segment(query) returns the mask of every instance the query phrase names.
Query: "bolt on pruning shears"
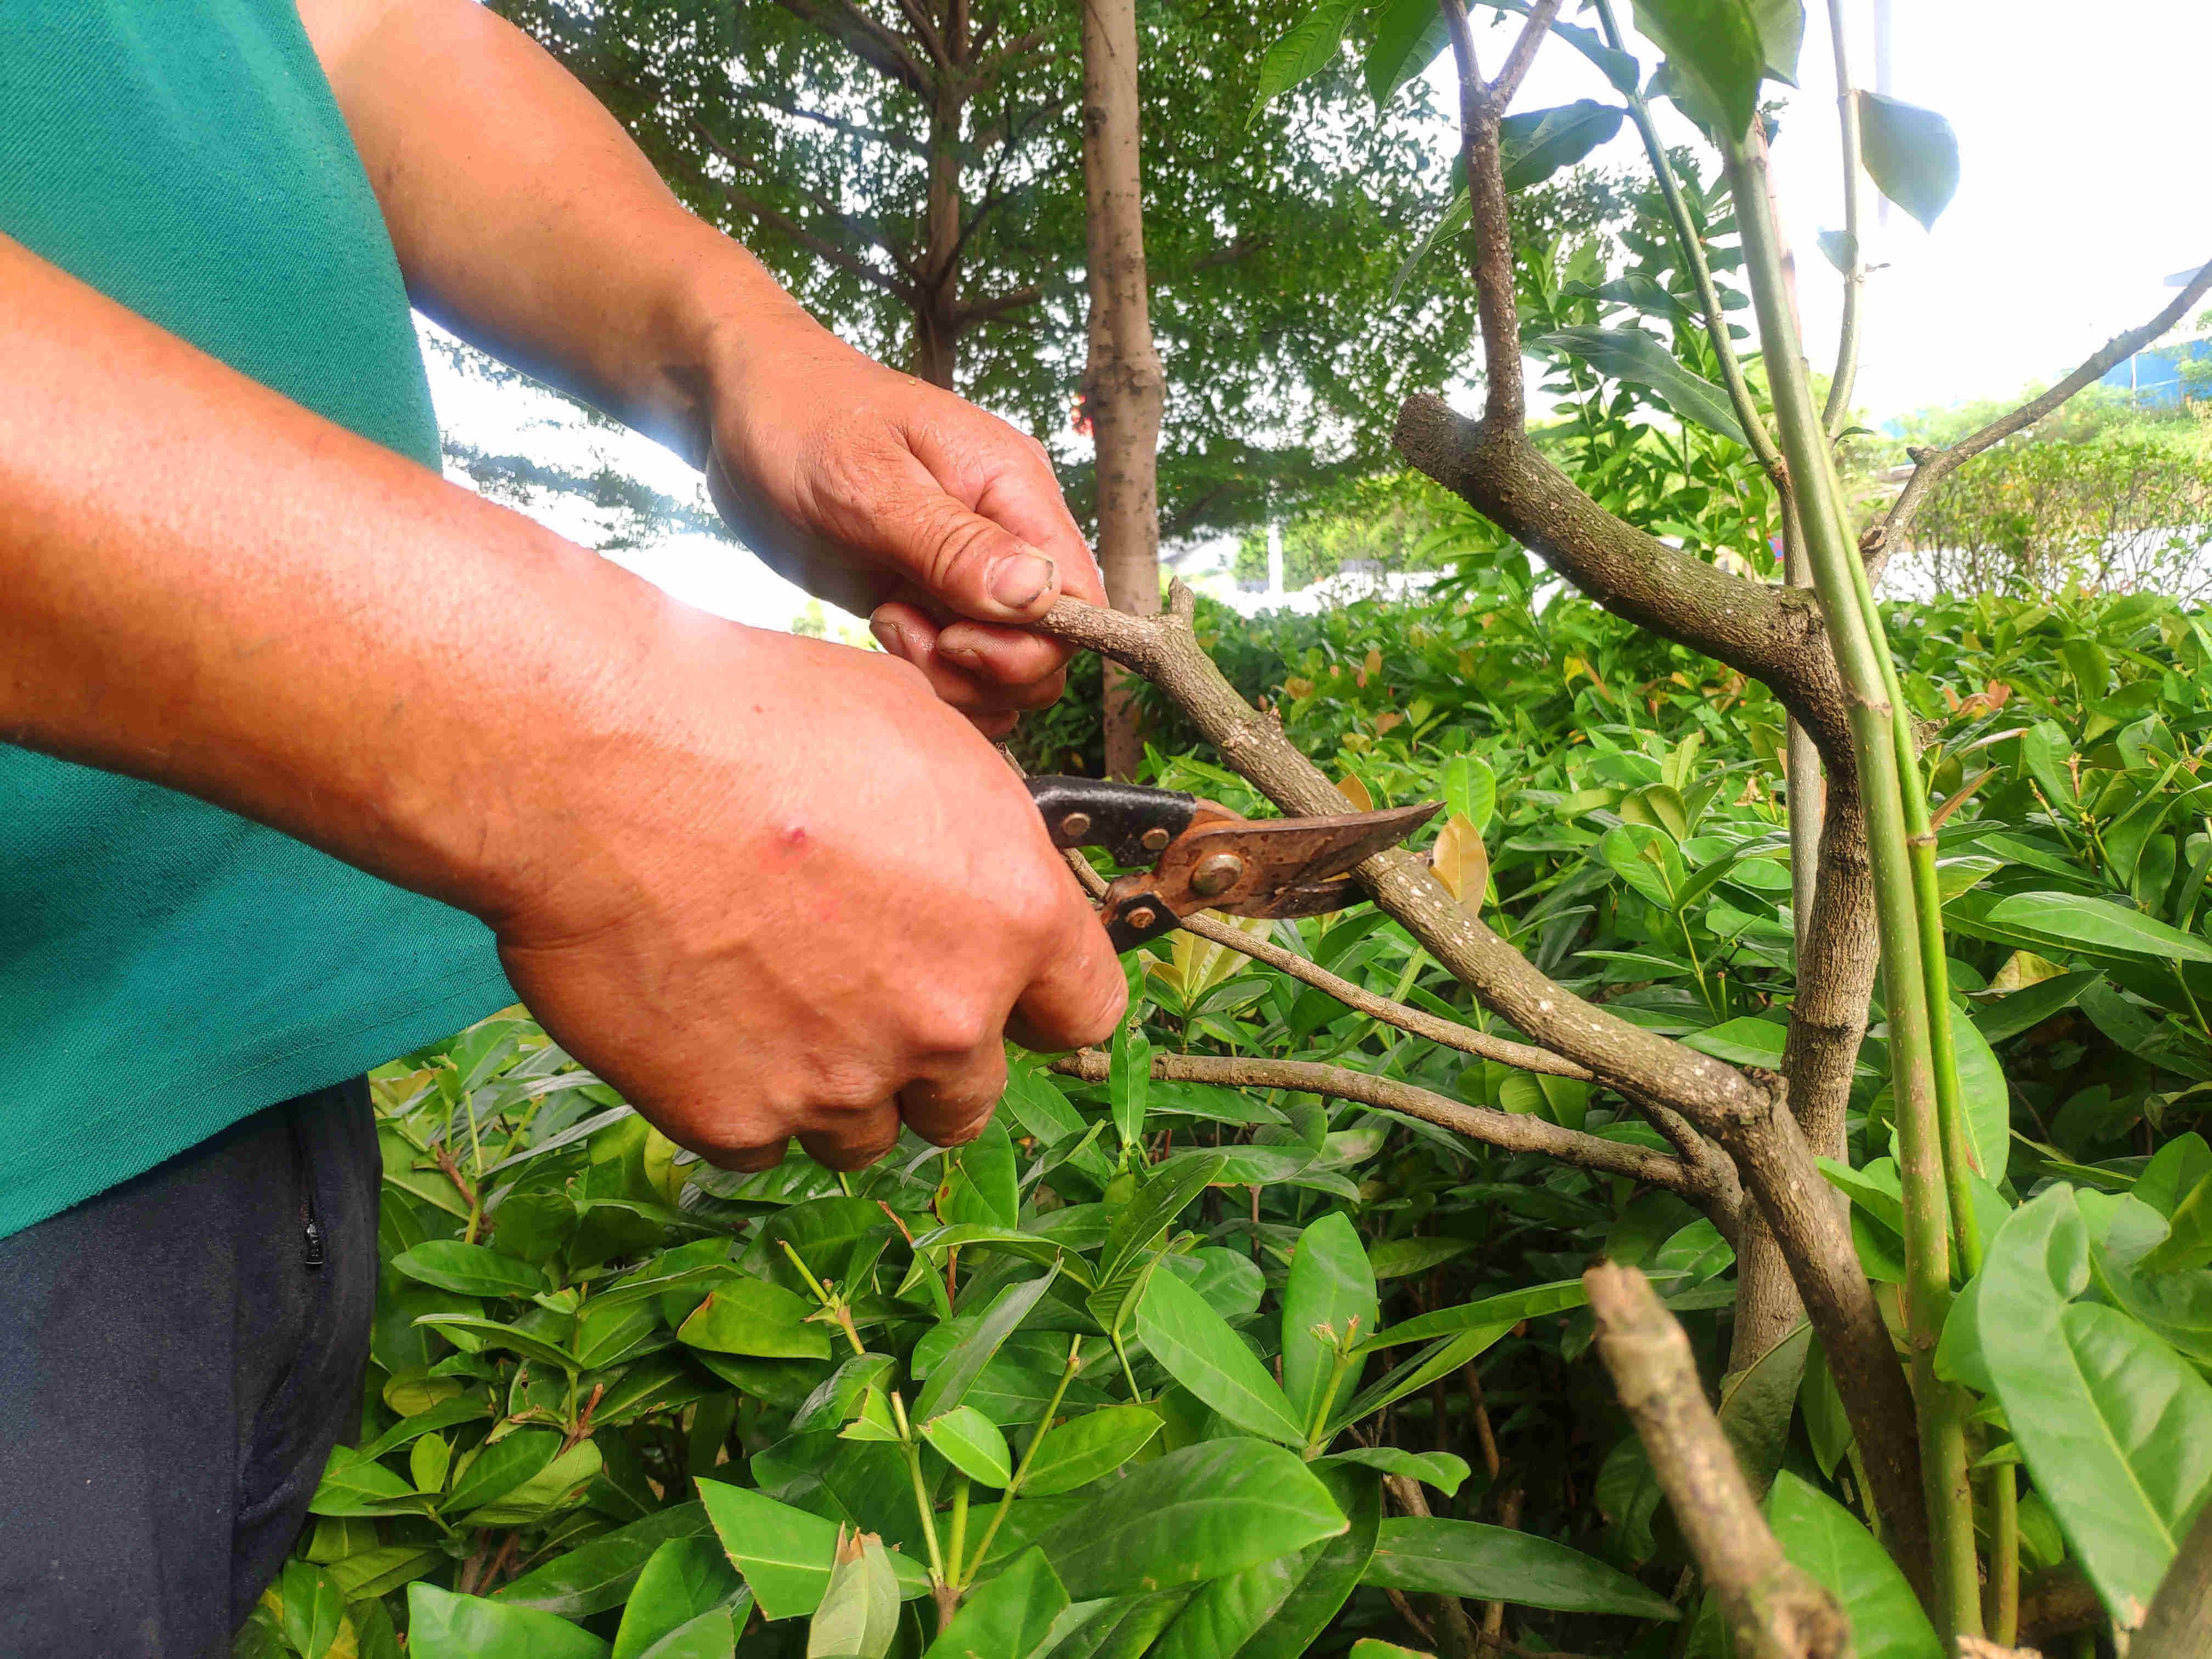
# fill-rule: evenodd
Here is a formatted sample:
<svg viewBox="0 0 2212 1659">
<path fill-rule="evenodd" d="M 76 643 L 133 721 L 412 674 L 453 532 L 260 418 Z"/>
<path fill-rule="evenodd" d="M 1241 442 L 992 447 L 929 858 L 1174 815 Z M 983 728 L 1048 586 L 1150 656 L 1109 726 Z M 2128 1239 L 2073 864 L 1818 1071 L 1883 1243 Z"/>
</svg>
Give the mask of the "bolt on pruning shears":
<svg viewBox="0 0 2212 1659">
<path fill-rule="evenodd" d="M 1042 775 L 1026 781 L 1052 840 L 1060 848 L 1101 848 L 1120 866 L 1142 866 L 1115 878 L 1106 890 L 1100 915 L 1118 952 L 1171 931 L 1186 915 L 1208 908 L 1244 916 L 1290 917 L 1322 914 L 1346 908 L 1364 896 L 1346 872 L 1367 857 L 1403 841 L 1440 809 L 1437 802 L 1377 811 L 1265 820 L 1249 820 L 1212 801 L 1178 792 L 1080 777 Z"/>
</svg>

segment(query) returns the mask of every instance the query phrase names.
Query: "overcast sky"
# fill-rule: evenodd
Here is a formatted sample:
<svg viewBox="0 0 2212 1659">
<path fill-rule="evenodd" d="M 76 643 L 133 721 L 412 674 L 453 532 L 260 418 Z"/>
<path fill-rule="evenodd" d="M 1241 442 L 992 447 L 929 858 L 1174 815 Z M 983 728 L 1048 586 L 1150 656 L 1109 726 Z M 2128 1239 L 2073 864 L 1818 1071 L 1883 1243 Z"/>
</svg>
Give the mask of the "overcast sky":
<svg viewBox="0 0 2212 1659">
<path fill-rule="evenodd" d="M 2115 333 L 2143 321 L 2172 297 L 2163 279 L 2212 258 L 2212 141 L 2205 77 L 2212 64 L 2212 3 L 2193 0 L 1893 0 L 1893 95 L 1942 112 L 1959 134 L 1963 174 L 1957 197 L 1930 234 L 1893 209 L 1884 228 L 1865 212 L 1869 261 L 1885 265 L 1870 282 L 1856 402 L 1875 421 L 1925 406 L 2002 396 L 2057 377 Z M 1840 224 L 1836 106 L 1825 9 L 1814 0 L 1796 92 L 1790 92 L 1775 161 L 1788 230 L 1799 251 L 1801 307 L 1815 367 L 1831 361 L 1841 283 L 1814 249 L 1815 233 Z M 599 454 L 672 494 L 689 496 L 696 484 L 689 469 L 648 441 L 579 428 L 544 399 L 463 381 L 434 357 L 433 384 L 447 429 L 466 443 L 580 463 Z M 743 554 L 702 538 L 680 539 L 623 560 L 693 604 L 754 624 L 784 626 L 805 599 Z M 1555 40 L 1539 58 L 1516 104 L 1524 110 L 1613 93 L 1582 56 Z M 1860 84 L 1873 85 L 1872 0 L 1844 0 L 1853 67 Z M 1641 161 L 1631 128 L 1590 159 L 1601 164 Z M 558 528 L 579 534 L 578 521 L 556 511 L 545 515 Z M 1506 35 L 1498 30 L 1486 52 L 1493 70 Z"/>
</svg>

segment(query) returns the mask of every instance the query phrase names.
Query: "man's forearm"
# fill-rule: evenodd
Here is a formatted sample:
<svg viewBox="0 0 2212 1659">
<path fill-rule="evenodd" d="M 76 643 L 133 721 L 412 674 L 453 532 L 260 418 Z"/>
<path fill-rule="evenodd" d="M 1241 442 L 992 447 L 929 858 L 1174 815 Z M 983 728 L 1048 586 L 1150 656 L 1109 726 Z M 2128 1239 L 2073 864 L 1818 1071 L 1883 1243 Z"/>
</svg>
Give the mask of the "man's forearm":
<svg viewBox="0 0 2212 1659">
<path fill-rule="evenodd" d="M 537 811 L 531 744 L 558 745 L 570 764 L 579 746 L 623 741 L 623 686 L 672 626 L 666 601 L 619 568 L 263 389 L 0 237 L 0 738 L 170 785 L 233 807 L 397 881 L 491 915 L 522 880 L 520 816 Z"/>
<path fill-rule="evenodd" d="M 455 331 L 665 441 L 696 465 L 706 459 L 706 365 L 753 337 L 817 334 L 818 327 L 744 248 L 684 209 L 616 120 L 536 43 L 471 0 L 304 0 L 301 8 L 376 190 L 416 305 Z"/>
</svg>

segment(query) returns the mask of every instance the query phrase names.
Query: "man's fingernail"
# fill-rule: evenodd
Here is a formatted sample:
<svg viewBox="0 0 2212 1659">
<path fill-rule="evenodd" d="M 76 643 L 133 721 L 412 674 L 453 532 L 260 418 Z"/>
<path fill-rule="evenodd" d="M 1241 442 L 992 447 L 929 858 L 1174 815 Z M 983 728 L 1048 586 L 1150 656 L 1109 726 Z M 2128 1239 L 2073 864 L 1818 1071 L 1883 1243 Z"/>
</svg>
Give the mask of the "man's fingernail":
<svg viewBox="0 0 2212 1659">
<path fill-rule="evenodd" d="M 1057 572 L 1052 560 L 1036 552 L 1026 552 L 1002 558 L 989 572 L 989 593 L 996 602 L 1012 610 L 1026 609 L 1053 584 Z"/>
<path fill-rule="evenodd" d="M 887 652 L 896 654 L 902 641 L 902 635 L 896 624 L 887 620 L 877 619 L 870 622 L 870 631 L 879 645 Z"/>
</svg>

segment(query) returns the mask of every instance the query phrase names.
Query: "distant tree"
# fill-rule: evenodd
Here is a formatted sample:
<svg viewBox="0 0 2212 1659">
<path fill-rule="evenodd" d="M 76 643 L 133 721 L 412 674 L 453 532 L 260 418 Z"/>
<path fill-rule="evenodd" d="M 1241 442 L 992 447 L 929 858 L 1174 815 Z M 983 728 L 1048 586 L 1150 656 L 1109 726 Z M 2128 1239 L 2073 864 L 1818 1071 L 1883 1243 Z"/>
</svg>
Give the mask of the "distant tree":
<svg viewBox="0 0 2212 1659">
<path fill-rule="evenodd" d="M 695 211 L 745 240 L 815 311 L 862 348 L 1008 416 L 1055 448 L 1079 513 L 1091 512 L 1093 492 L 1079 403 L 1087 341 L 1078 7 L 1029 0 L 492 0 L 595 89 Z M 1265 52 L 1299 10 L 1290 0 L 1146 0 L 1139 8 L 1146 233 L 1152 319 L 1167 379 L 1159 491 L 1164 537 L 1243 526 L 1325 485 L 1387 465 L 1384 416 L 1411 388 L 1449 379 L 1474 331 L 1473 296 L 1462 280 L 1427 276 L 1393 292 L 1401 265 L 1449 196 L 1445 165 L 1423 139 L 1425 105 L 1403 99 L 1383 115 L 1358 94 L 1348 59 L 1254 116 Z"/>
</svg>

